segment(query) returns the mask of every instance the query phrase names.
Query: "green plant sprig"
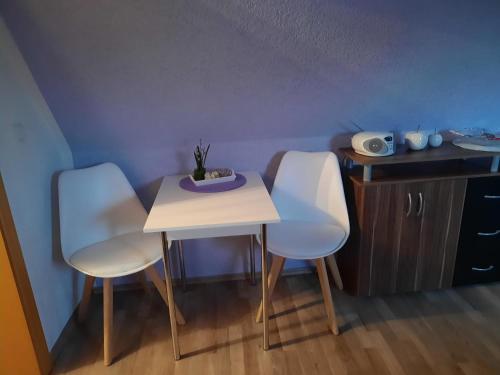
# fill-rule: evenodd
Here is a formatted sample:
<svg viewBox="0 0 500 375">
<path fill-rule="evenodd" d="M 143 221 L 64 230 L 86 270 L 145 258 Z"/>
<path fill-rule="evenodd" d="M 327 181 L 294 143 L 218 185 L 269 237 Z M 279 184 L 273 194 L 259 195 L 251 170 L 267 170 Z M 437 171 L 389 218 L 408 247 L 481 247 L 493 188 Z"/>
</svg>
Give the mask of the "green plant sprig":
<svg viewBox="0 0 500 375">
<path fill-rule="evenodd" d="M 200 144 L 196 146 L 196 148 L 194 152 L 195 161 L 197 166 L 197 169 L 202 170 L 200 169 L 205 169 L 205 165 L 207 156 L 210 148 L 210 143 L 206 148 L 202 146 L 202 141 L 200 138 Z"/>
</svg>

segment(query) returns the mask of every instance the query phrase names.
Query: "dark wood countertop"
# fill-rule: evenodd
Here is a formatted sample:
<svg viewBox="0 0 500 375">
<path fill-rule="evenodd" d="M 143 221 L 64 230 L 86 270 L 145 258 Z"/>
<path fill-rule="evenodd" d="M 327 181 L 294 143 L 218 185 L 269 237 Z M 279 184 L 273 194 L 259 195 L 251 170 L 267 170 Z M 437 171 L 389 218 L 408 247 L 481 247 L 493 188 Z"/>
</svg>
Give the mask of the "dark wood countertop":
<svg viewBox="0 0 500 375">
<path fill-rule="evenodd" d="M 440 180 L 459 178 L 470 178 L 500 176 L 500 172 L 490 172 L 491 159 L 483 158 L 482 159 L 460 160 L 449 160 L 429 162 L 424 162 L 412 164 L 404 164 L 380 165 L 373 169 L 373 177 L 371 181 L 363 181 L 363 167 L 357 166 L 351 169 L 347 169 L 347 176 L 354 184 L 366 186 L 395 183 Z"/>
<path fill-rule="evenodd" d="M 447 179 L 461 177 L 474 178 L 472 177 L 499 176 L 498 167 L 500 152 L 478 151 L 465 149 L 454 145 L 449 142 L 444 142 L 442 146 L 437 148 L 429 148 L 419 151 L 410 150 L 406 145 L 397 145 L 395 155 L 380 157 L 371 157 L 358 154 L 351 148 L 341 148 L 340 152 L 354 163 L 362 166 L 349 169 L 348 176 L 355 184 L 378 184 L 400 182 Z"/>
<path fill-rule="evenodd" d="M 437 148 L 429 148 L 419 151 L 410 150 L 407 145 L 400 144 L 396 145 L 396 151 L 394 155 L 382 157 L 370 157 L 356 153 L 351 147 L 339 149 L 343 154 L 350 159 L 355 162 L 362 165 L 381 165 L 425 162 L 461 159 L 479 158 L 499 156 L 500 152 L 477 151 L 465 149 L 454 145 L 450 142 L 444 142 L 442 146 Z"/>
</svg>

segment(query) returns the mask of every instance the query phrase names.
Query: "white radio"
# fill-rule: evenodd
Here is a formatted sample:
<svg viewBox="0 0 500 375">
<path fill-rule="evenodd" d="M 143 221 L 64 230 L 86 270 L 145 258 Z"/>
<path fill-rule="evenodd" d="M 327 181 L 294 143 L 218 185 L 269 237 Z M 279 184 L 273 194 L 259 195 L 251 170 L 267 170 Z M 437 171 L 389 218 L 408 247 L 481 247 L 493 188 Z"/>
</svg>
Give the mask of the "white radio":
<svg viewBox="0 0 500 375">
<path fill-rule="evenodd" d="M 376 157 L 381 156 L 388 156 L 394 154 L 395 150 L 394 136 L 392 132 L 372 132 L 364 131 L 356 134 L 352 137 L 352 147 L 355 152 L 363 155 Z"/>
</svg>

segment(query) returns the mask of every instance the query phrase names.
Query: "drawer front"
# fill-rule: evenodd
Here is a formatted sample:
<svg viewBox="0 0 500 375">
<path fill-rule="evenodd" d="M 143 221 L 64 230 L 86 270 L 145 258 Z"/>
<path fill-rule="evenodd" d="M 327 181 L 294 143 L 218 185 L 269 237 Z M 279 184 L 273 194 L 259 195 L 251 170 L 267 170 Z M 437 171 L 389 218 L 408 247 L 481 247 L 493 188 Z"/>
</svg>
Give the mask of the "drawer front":
<svg viewBox="0 0 500 375">
<path fill-rule="evenodd" d="M 500 198 L 497 197 L 500 196 L 500 177 L 484 177 L 482 178 L 475 178 L 469 179 L 467 192 L 468 198 L 472 198 L 478 202 L 482 201 L 492 203 L 496 202 L 500 202 Z"/>
<path fill-rule="evenodd" d="M 462 259 L 463 263 L 457 259 L 453 285 L 465 285 L 477 283 L 482 283 L 495 282 L 500 280 L 500 262 L 498 262 L 498 258 L 494 258 L 486 256 L 477 256 L 475 260 L 470 260 Z"/>
<path fill-rule="evenodd" d="M 470 179 L 468 183 L 464 212 L 470 211 L 470 216 L 463 219 L 469 219 L 478 225 L 484 224 L 488 226 L 498 226 L 500 229 L 500 177 L 488 177 L 484 178 Z"/>
<path fill-rule="evenodd" d="M 461 237 L 465 236 L 470 239 L 476 237 L 477 233 L 490 234 L 495 234 L 497 230 L 500 230 L 500 177 L 488 177 L 484 178 L 470 179 L 467 186 L 466 201 L 465 199 L 461 229 Z"/>
<path fill-rule="evenodd" d="M 475 238 L 467 239 L 461 239 L 458 251 L 455 268 L 454 285 L 458 285 L 475 283 L 490 282 L 500 280 L 500 237 L 484 236 L 476 236 Z"/>
<path fill-rule="evenodd" d="M 480 223 L 478 224 L 470 225 L 467 227 L 462 226 L 462 229 L 460 235 L 460 242 L 467 242 L 473 245 L 474 247 L 481 246 L 486 243 L 490 244 L 497 243 L 496 246 L 500 246 L 500 225 L 493 223 Z"/>
</svg>

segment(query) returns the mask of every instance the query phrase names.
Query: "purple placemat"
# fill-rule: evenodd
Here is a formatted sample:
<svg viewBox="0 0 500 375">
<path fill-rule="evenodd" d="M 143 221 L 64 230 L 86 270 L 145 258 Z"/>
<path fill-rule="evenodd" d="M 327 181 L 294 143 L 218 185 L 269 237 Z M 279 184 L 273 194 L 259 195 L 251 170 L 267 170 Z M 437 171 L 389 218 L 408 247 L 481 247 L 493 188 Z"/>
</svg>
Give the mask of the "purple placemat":
<svg viewBox="0 0 500 375">
<path fill-rule="evenodd" d="M 209 185 L 202 186 L 198 187 L 192 182 L 189 176 L 186 177 L 180 180 L 179 185 L 182 189 L 193 192 L 206 193 L 211 193 L 222 192 L 236 189 L 246 184 L 246 177 L 236 172 L 236 179 L 233 181 L 225 182 Z"/>
</svg>

